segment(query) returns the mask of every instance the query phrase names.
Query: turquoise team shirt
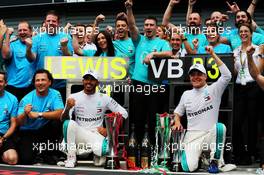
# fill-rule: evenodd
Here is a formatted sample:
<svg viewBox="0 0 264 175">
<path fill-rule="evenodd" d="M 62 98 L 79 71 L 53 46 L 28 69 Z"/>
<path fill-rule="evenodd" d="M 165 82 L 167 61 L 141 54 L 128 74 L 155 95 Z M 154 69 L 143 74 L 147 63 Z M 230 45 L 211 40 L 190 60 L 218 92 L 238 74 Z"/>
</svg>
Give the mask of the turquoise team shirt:
<svg viewBox="0 0 264 175">
<path fill-rule="evenodd" d="M 258 26 L 257 25 L 255 32 L 260 34 L 264 35 L 264 30 Z"/>
<path fill-rule="evenodd" d="M 185 33 L 184 35 L 189 43 L 192 49 L 194 49 L 194 44 L 193 46 L 192 42 L 194 39 L 198 39 L 199 45 L 199 47 L 205 46 L 209 44 L 206 38 L 205 34 L 198 34 L 196 35 L 188 33 Z M 184 49 L 184 44 L 182 44 L 182 45 Z"/>
<path fill-rule="evenodd" d="M 64 38 L 68 38 L 68 48 L 71 54 L 73 54 L 72 40 L 70 36 L 64 33 L 59 33 L 55 35 L 49 35 L 46 33 L 41 33 L 33 37 L 32 52 L 36 54 L 37 58 L 36 61 L 37 65 L 37 69 L 44 68 L 45 55 L 46 56 L 63 56 L 62 52 L 60 48 L 61 47 L 60 42 L 60 40 Z M 54 80 L 53 86 L 54 88 L 58 88 L 65 87 L 66 85 L 66 81 L 64 80 L 56 80 L 55 82 Z"/>
<path fill-rule="evenodd" d="M 31 63 L 27 60 L 26 55 L 26 45 L 19 40 L 17 40 L 10 43 L 10 51 L 11 55 L 10 62 L 8 59 L 8 63 L 6 65 L 6 69 L 8 74 L 7 78 L 8 82 L 8 84 L 14 86 L 18 88 L 24 88 L 28 87 L 31 83 L 34 74 L 36 69 L 35 68 L 35 63 L 33 62 Z"/>
<path fill-rule="evenodd" d="M 117 40 L 113 41 L 114 46 L 116 51 L 119 55 L 118 56 L 125 58 L 129 58 L 129 76 L 132 77 L 134 71 L 135 63 L 135 48 L 131 38 L 126 39 L 128 40 Z"/>
<path fill-rule="evenodd" d="M 232 29 L 230 34 L 228 35 L 226 35 L 226 37 L 229 43 L 231 43 L 231 46 L 233 50 L 237 48 L 237 47 L 241 45 L 241 41 L 238 31 L 238 29 Z M 264 44 L 264 35 L 254 32 L 253 31 L 252 39 L 252 43 L 256 45 L 259 45 Z"/>
<path fill-rule="evenodd" d="M 0 132 L 1 134 L 5 134 L 10 127 L 10 121 L 12 117 L 17 117 L 18 103 L 18 101 L 16 97 L 10 93 L 6 91 L 5 90 L 3 96 L 0 96 Z"/>
<path fill-rule="evenodd" d="M 218 44 L 217 46 L 213 47 L 214 52 L 218 54 L 228 53 L 232 53 L 231 47 L 229 45 L 225 44 Z M 206 49 L 205 51 L 205 46 L 201 47 L 199 47 L 197 51 L 198 54 L 207 54 Z"/>
<path fill-rule="evenodd" d="M 143 63 L 143 61 L 148 54 L 152 52 L 158 52 L 167 51 L 171 51 L 171 48 L 168 42 L 157 37 L 153 39 L 149 39 L 146 37 L 142 35 L 139 35 L 137 41 L 133 41 L 134 45 L 136 49 L 135 54 L 135 66 L 134 73 L 132 77 L 132 79 L 143 82 L 149 84 L 154 84 L 155 82 L 148 79 L 148 67 L 149 65 Z"/>
<path fill-rule="evenodd" d="M 58 91 L 51 88 L 49 88 L 48 95 L 44 97 L 38 96 L 35 89 L 32 91 L 23 98 L 19 104 L 18 115 L 20 115 L 24 113 L 24 109 L 27 104 L 32 104 L 32 112 L 46 112 L 53 111 L 61 109 L 64 109 L 63 101 L 62 100 L 61 95 Z M 42 118 L 32 119 L 28 117 L 27 117 L 23 126 L 20 127 L 21 130 L 37 130 L 41 128 L 48 123 L 49 120 Z"/>
</svg>

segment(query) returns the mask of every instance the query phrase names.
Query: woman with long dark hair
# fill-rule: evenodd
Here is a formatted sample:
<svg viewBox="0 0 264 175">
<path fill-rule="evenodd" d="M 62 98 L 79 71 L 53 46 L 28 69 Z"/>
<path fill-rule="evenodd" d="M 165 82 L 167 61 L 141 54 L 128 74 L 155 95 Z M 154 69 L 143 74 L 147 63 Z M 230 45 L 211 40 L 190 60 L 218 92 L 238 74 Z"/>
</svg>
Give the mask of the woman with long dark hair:
<svg viewBox="0 0 264 175">
<path fill-rule="evenodd" d="M 105 31 L 100 31 L 95 37 L 95 38 L 94 42 L 97 48 L 97 51 L 93 50 L 84 50 L 80 48 L 78 42 L 76 42 L 76 39 L 74 35 L 73 37 L 73 43 L 74 51 L 77 55 L 84 56 L 116 56 L 114 46 L 111 37 L 109 33 Z"/>
</svg>

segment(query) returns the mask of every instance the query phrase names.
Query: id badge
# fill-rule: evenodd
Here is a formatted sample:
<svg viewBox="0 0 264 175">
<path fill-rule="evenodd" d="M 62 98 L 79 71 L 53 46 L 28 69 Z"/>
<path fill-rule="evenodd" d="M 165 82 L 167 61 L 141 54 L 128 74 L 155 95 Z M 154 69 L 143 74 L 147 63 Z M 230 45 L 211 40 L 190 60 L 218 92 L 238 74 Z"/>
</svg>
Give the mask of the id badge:
<svg viewBox="0 0 264 175">
<path fill-rule="evenodd" d="M 246 81 L 245 72 L 243 68 L 241 68 L 239 72 L 240 76 L 241 85 L 246 85 Z"/>
</svg>

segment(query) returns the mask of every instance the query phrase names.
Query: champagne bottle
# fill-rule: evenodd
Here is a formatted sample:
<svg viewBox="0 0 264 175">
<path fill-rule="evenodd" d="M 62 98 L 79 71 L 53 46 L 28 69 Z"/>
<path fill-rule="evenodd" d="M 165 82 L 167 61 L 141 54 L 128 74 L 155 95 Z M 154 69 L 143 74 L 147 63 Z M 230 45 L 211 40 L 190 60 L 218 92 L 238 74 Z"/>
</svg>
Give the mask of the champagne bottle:
<svg viewBox="0 0 264 175">
<path fill-rule="evenodd" d="M 141 147 L 141 168 L 146 169 L 144 168 L 148 168 L 150 167 L 150 163 L 151 159 L 150 156 L 151 152 L 151 148 L 148 132 L 148 126 L 146 123 L 145 127 L 145 131 L 144 136 L 142 140 Z"/>
<path fill-rule="evenodd" d="M 131 132 L 128 145 L 128 154 L 127 152 L 128 160 L 128 168 L 135 168 L 137 164 L 137 159 L 138 145 L 137 140 L 135 134 L 135 126 L 133 122 L 131 125 Z"/>
</svg>

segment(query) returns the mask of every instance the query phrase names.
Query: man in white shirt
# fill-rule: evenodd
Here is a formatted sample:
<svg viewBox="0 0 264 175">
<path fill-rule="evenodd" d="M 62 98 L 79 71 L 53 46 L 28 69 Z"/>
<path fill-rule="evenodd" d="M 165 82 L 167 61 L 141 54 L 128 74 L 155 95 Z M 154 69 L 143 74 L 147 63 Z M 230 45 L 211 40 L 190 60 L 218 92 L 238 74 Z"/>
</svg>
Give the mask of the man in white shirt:
<svg viewBox="0 0 264 175">
<path fill-rule="evenodd" d="M 110 110 L 113 112 L 121 114 L 124 119 L 128 117 L 127 111 L 121 106 L 113 99 L 105 94 L 100 93 L 96 91 L 96 87 L 99 83 L 98 79 L 98 75 L 95 71 L 88 70 L 84 75 L 82 80 L 84 88 L 82 91 L 70 95 L 66 102 L 66 106 L 62 115 L 62 120 L 65 120 L 63 126 L 63 131 L 64 139 L 67 145 L 67 160 L 64 167 L 75 167 L 76 163 L 76 154 L 77 150 L 80 145 L 84 145 L 86 148 L 90 148 L 96 157 L 95 165 L 102 165 L 102 161 L 97 159 L 107 154 L 108 150 L 108 141 L 106 138 L 106 131 L 103 127 L 103 123 L 104 117 L 106 110 Z M 75 114 L 75 120 L 67 120 L 72 117 L 70 116 Z"/>
<path fill-rule="evenodd" d="M 183 142 L 183 150 L 181 163 L 183 170 L 192 172 L 198 168 L 199 157 L 204 149 L 208 149 L 211 151 L 210 156 L 210 164 L 208 170 L 211 173 L 216 173 L 220 170 L 225 171 L 236 168 L 233 166 L 228 168 L 222 165 L 224 165 L 223 155 L 225 139 L 226 129 L 225 125 L 221 123 L 218 123 L 218 114 L 221 101 L 221 97 L 231 78 L 231 73 L 226 66 L 214 52 L 212 46 L 207 46 L 206 50 L 214 59 L 221 73 L 220 78 L 216 82 L 209 86 L 206 83 L 207 76 L 205 68 L 202 64 L 195 64 L 190 67 L 189 73 L 190 79 L 193 89 L 184 92 L 178 105 L 174 111 L 175 115 L 175 123 L 172 129 L 178 130 L 182 130 L 183 128 L 180 121 L 181 115 L 182 117 L 185 113 L 187 117 L 187 130 Z"/>
</svg>

